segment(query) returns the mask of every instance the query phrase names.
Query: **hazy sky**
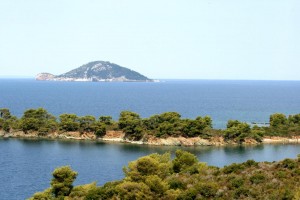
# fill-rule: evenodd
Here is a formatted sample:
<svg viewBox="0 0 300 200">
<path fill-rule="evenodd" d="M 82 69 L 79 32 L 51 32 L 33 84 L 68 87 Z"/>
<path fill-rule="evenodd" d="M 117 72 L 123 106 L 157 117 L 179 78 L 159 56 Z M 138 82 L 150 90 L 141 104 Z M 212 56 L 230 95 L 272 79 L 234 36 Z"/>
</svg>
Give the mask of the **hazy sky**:
<svg viewBox="0 0 300 200">
<path fill-rule="evenodd" d="M 109 61 L 137 71 L 151 78 L 216 79 L 263 79 L 300 80 L 300 0 L 294 0 L 153 0 L 149 1 L 133 0 L 0 0 L 0 76 L 33 76 L 40 72 L 49 72 L 55 74 L 63 73 L 91 61 L 100 60 Z"/>
</svg>

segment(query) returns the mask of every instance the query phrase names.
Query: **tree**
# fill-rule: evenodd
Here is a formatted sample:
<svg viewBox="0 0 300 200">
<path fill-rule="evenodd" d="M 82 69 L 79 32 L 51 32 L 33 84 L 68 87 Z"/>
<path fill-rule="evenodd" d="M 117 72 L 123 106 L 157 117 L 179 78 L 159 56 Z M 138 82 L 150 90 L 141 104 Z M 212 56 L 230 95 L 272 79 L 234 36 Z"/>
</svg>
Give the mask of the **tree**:
<svg viewBox="0 0 300 200">
<path fill-rule="evenodd" d="M 111 125 L 112 123 L 112 117 L 110 116 L 100 116 L 99 119 L 99 121 L 107 125 Z"/>
<path fill-rule="evenodd" d="M 251 130 L 250 125 L 244 122 L 240 122 L 236 120 L 229 120 L 227 124 L 227 129 L 223 132 L 225 132 L 225 136 L 224 134 L 225 139 L 237 139 L 241 141 L 242 141 L 247 137 L 251 137 Z"/>
<path fill-rule="evenodd" d="M 67 131 L 78 131 L 80 126 L 79 119 L 79 117 L 77 115 L 73 114 L 63 114 L 59 116 L 60 121 L 59 128 L 60 126 L 60 130 Z"/>
<path fill-rule="evenodd" d="M 79 128 L 81 133 L 86 132 L 94 132 L 95 130 L 95 126 L 96 120 L 94 116 L 83 116 L 78 119 L 80 128 Z"/>
<path fill-rule="evenodd" d="M 130 162 L 128 166 L 128 167 L 123 168 L 125 175 L 128 180 L 138 181 L 145 180 L 146 177 L 152 175 L 156 175 L 162 179 L 166 177 L 170 174 L 171 170 L 171 168 L 170 153 L 166 153 L 161 155 L 157 154 L 150 154 L 152 155 L 142 157 L 135 161 Z"/>
<path fill-rule="evenodd" d="M 176 152 L 176 156 L 174 160 L 172 161 L 173 167 L 174 172 L 177 173 L 185 171 L 190 171 L 191 168 L 192 170 L 194 166 L 197 165 L 198 161 L 197 157 L 194 155 L 188 152 L 180 150 L 177 150 Z"/>
<path fill-rule="evenodd" d="M 5 108 L 1 108 L 0 111 L 0 118 L 4 120 L 7 120 L 11 118 L 12 117 L 10 112 L 9 109 Z"/>
<path fill-rule="evenodd" d="M 3 109 L 0 109 L 0 129 L 2 129 L 7 132 L 9 132 L 11 127 L 11 123 L 16 120 L 16 118 L 12 116 L 9 110 L 10 109 L 5 108 L 1 108 Z"/>
<path fill-rule="evenodd" d="M 288 117 L 288 121 L 291 125 L 292 124 L 300 125 L 300 114 L 295 114 L 297 115 L 291 115 Z"/>
<path fill-rule="evenodd" d="M 57 124 L 56 119 L 53 115 L 49 114 L 46 110 L 42 108 L 37 108 L 39 109 L 30 109 L 25 111 L 20 121 L 20 124 L 21 128 L 25 133 L 29 131 L 37 131 L 40 133 L 44 134 L 55 131 L 56 129 Z"/>
<path fill-rule="evenodd" d="M 97 122 L 95 125 L 95 135 L 98 137 L 103 137 L 106 133 L 106 124 L 102 122 Z"/>
<path fill-rule="evenodd" d="M 52 193 L 56 198 L 63 199 L 64 196 L 68 196 L 71 192 L 73 188 L 73 185 L 72 185 L 77 176 L 77 172 L 73 171 L 69 166 L 64 166 L 54 170 L 53 174 L 53 178 L 51 182 L 51 187 Z"/>
<path fill-rule="evenodd" d="M 284 125 L 288 124 L 287 123 L 287 119 L 285 115 L 280 113 L 274 113 L 276 114 L 272 114 L 270 117 L 270 126 L 273 127 L 278 127 Z"/>
<path fill-rule="evenodd" d="M 141 139 L 143 135 L 142 134 L 143 130 L 142 125 L 142 121 L 139 115 L 136 113 L 129 111 L 124 111 L 120 113 L 119 122 L 119 128 L 123 130 L 125 133 L 125 137 L 129 138 L 130 139 L 137 140 Z"/>
<path fill-rule="evenodd" d="M 182 120 L 181 125 L 182 128 L 181 129 L 182 134 L 187 137 L 193 137 L 200 136 L 205 134 L 205 130 L 213 128 L 212 127 L 212 121 L 210 117 L 208 116 L 203 117 L 203 118 L 199 116 L 194 120 L 188 119 Z"/>
</svg>

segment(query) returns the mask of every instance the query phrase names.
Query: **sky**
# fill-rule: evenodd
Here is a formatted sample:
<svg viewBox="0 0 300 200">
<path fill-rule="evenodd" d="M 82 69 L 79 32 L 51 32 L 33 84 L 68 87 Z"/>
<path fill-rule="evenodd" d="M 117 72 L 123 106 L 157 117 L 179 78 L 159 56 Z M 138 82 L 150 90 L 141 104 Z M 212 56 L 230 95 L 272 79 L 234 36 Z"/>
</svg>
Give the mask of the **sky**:
<svg viewBox="0 0 300 200">
<path fill-rule="evenodd" d="M 263 80 L 300 80 L 300 0 L 157 0 L 52 0 L 0 0 L 0 77 L 32 77 L 41 72 L 49 72 L 57 75 L 78 67 L 89 62 L 98 60 L 109 61 L 137 71 L 151 78 L 180 79 L 232 79 Z"/>
</svg>

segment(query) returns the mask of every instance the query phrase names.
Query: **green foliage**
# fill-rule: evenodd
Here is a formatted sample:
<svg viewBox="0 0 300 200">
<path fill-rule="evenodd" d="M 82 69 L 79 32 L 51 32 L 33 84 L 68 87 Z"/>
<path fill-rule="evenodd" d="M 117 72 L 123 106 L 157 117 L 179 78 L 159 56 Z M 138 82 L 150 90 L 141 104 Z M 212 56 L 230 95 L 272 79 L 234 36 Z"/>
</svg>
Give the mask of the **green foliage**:
<svg viewBox="0 0 300 200">
<path fill-rule="evenodd" d="M 196 120 L 189 120 L 191 119 L 182 120 L 182 128 L 181 132 L 182 132 L 184 136 L 188 137 L 205 136 L 206 133 L 205 130 L 213 128 L 212 127 L 212 121 L 210 117 L 208 116 L 204 116 L 206 117 L 197 117 Z"/>
<path fill-rule="evenodd" d="M 139 115 L 136 113 L 128 111 L 124 111 L 120 113 L 119 124 L 119 128 L 123 130 L 125 133 L 125 137 L 131 139 L 138 140 L 142 138 L 143 134 L 142 135 L 143 130 L 142 125 L 142 121 Z"/>
<path fill-rule="evenodd" d="M 79 123 L 79 129 L 81 133 L 88 132 L 94 132 L 96 128 L 95 126 L 96 120 L 94 116 L 83 116 L 78 119 Z"/>
<path fill-rule="evenodd" d="M 79 117 L 77 115 L 73 114 L 63 114 L 59 116 L 60 123 L 59 126 L 60 130 L 65 131 L 78 131 L 80 127 Z"/>
<path fill-rule="evenodd" d="M 129 200 L 135 199 L 138 200 L 153 200 L 152 195 L 149 187 L 144 183 L 131 182 L 127 181 L 129 182 L 124 182 L 115 187 L 117 188 L 116 189 L 120 198 L 120 199 Z"/>
<path fill-rule="evenodd" d="M 26 110 L 20 120 L 11 114 L 8 108 L 2 108 L 0 111 L 0 130 L 7 132 L 12 132 L 16 130 L 21 130 L 26 133 L 31 132 L 38 132 L 39 135 L 46 135 L 50 133 L 74 132 L 87 133 L 93 133 L 98 137 L 102 137 L 106 134 L 107 130 L 122 131 L 125 133 L 125 138 L 131 140 L 141 140 L 145 141 L 153 136 L 162 138 L 175 137 L 200 137 L 206 139 L 214 139 L 218 137 L 223 137 L 226 142 L 245 143 L 256 141 L 262 142 L 264 136 L 278 136 L 291 137 L 300 135 L 300 114 L 290 115 L 287 117 L 283 114 L 277 113 L 270 116 L 270 126 L 260 127 L 256 125 L 252 127 L 247 123 L 236 120 L 229 120 L 225 130 L 212 129 L 212 120 L 209 116 L 201 117 L 200 116 L 195 119 L 181 119 L 181 115 L 176 112 L 167 112 L 160 114 L 154 115 L 148 118 L 143 119 L 136 113 L 129 111 L 124 111 L 120 113 L 119 122 L 114 122 L 111 116 L 100 116 L 98 120 L 93 116 L 88 115 L 80 117 L 74 114 L 63 114 L 59 116 L 59 122 L 57 122 L 55 117 L 42 108 Z"/>
<path fill-rule="evenodd" d="M 98 137 L 103 137 L 106 133 L 106 124 L 105 124 L 102 122 L 98 123 L 96 123 L 95 126 L 95 135 Z"/>
<path fill-rule="evenodd" d="M 287 123 L 287 119 L 285 115 L 280 113 L 274 113 L 276 114 L 272 114 L 270 117 L 270 126 L 273 127 L 278 127 L 286 124 Z"/>
<path fill-rule="evenodd" d="M 243 178 L 240 177 L 236 177 L 230 181 L 231 185 L 231 187 L 235 188 L 239 188 L 243 186 L 245 181 Z"/>
<path fill-rule="evenodd" d="M 110 116 L 100 116 L 99 119 L 99 121 L 107 125 L 111 125 L 112 123 L 112 117 Z"/>
<path fill-rule="evenodd" d="M 258 163 L 252 160 L 243 163 L 230 165 L 220 169 L 215 167 L 200 167 L 204 166 L 196 160 L 195 156 L 187 152 L 181 151 L 177 151 L 176 156 L 172 162 L 170 158 L 170 154 L 152 154 L 138 159 L 129 163 L 128 167 L 124 168 L 125 176 L 123 180 L 113 182 L 109 182 L 100 187 L 93 183 L 81 186 L 77 186 L 73 188 L 72 184 L 77 174 L 68 167 L 59 168 L 53 172 L 54 177 L 51 183 L 51 187 L 43 192 L 37 193 L 30 199 L 83 199 L 88 200 L 103 199 L 124 199 L 175 200 L 184 199 L 184 200 L 205 199 L 299 199 L 300 189 L 299 177 L 296 172 L 300 170 L 299 160 L 288 159 L 278 162 L 269 163 L 265 162 Z M 198 166 L 199 173 L 190 173 L 189 166 Z M 178 163 L 180 170 L 176 171 L 171 168 Z"/>
<path fill-rule="evenodd" d="M 225 174 L 236 173 L 237 173 L 245 169 L 245 166 L 242 164 L 232 163 L 234 164 L 232 164 L 228 166 L 224 166 L 223 171 Z"/>
<path fill-rule="evenodd" d="M 0 111 L 0 119 L 7 120 L 9 120 L 12 116 L 9 110 L 10 109 L 5 108 L 1 108 Z"/>
<path fill-rule="evenodd" d="M 39 109 L 30 109 L 25 111 L 20 121 L 20 126 L 22 130 L 26 133 L 29 131 L 37 131 L 41 134 L 46 134 L 55 131 L 57 126 L 56 118 L 52 115 L 48 113 L 45 109 L 41 108 L 37 108 Z"/>
<path fill-rule="evenodd" d="M 83 198 L 87 196 L 90 192 L 96 190 L 97 188 L 96 183 L 94 182 L 92 183 L 80 186 L 77 186 L 72 189 L 71 192 L 68 196 L 74 199 Z"/>
<path fill-rule="evenodd" d="M 77 176 L 77 172 L 75 172 L 68 166 L 62 166 L 64 167 L 57 168 L 53 173 L 53 178 L 51 182 L 51 190 L 53 195 L 58 198 L 61 198 L 70 194 L 72 189 L 73 189 L 73 185 L 72 185 Z"/>
<path fill-rule="evenodd" d="M 52 199 L 51 189 L 49 188 L 42 192 L 38 192 L 36 193 L 30 198 L 27 200 L 52 200 L 53 198 Z"/>
<path fill-rule="evenodd" d="M 259 142 L 261 142 L 263 137 L 265 133 L 264 129 L 257 126 L 255 126 L 251 129 L 250 125 L 244 122 L 240 122 L 237 120 L 229 120 L 227 124 L 227 128 L 224 132 L 224 138 L 227 140 L 234 140 L 240 142 L 240 143 L 245 141 L 246 138 L 250 138 L 255 140 Z"/>
<path fill-rule="evenodd" d="M 206 198 L 210 198 L 215 197 L 218 190 L 218 185 L 215 183 L 209 182 L 205 182 L 207 183 L 201 183 L 197 185 L 196 184 L 196 188 L 198 192 L 202 197 Z"/>
<path fill-rule="evenodd" d="M 279 113 L 277 113 L 270 116 L 270 126 L 265 128 L 265 135 L 276 136 L 282 136 L 287 137 L 291 136 L 300 135 L 300 114 L 293 115 L 289 115 L 288 118 L 283 114 Z"/>
<path fill-rule="evenodd" d="M 16 122 L 17 121 L 16 117 L 12 116 L 9 110 L 10 109 L 5 108 L 1 108 L 0 111 L 0 131 L 1 129 L 4 130 L 6 132 L 10 132 L 11 128 Z"/>
<path fill-rule="evenodd" d="M 183 181 L 181 177 L 177 176 L 172 176 L 167 179 L 168 182 L 168 186 L 169 185 L 171 189 L 185 189 L 187 188 L 187 184 Z"/>
<path fill-rule="evenodd" d="M 158 198 L 163 196 L 163 195 L 169 188 L 169 187 L 168 183 L 164 181 L 159 177 L 156 175 L 149 175 L 151 176 L 147 176 L 145 180 L 145 184 L 149 187 L 151 192 Z"/>
<path fill-rule="evenodd" d="M 263 183 L 266 179 L 265 175 L 263 173 L 259 172 L 257 173 L 256 173 L 250 177 L 250 181 L 252 184 L 256 184 Z"/>
<path fill-rule="evenodd" d="M 175 112 L 166 112 L 159 115 L 155 115 L 143 120 L 143 124 L 145 128 L 157 137 L 182 136 L 186 137 L 190 137 L 205 136 L 208 130 L 212 128 L 212 121 L 210 117 L 208 116 L 203 117 L 198 117 L 194 120 L 188 119 L 181 119 L 181 115 L 179 113 Z"/>
<path fill-rule="evenodd" d="M 166 153 L 162 155 L 156 154 L 152 154 L 148 156 L 142 157 L 135 161 L 129 163 L 128 167 L 123 169 L 126 177 L 127 179 L 137 181 L 141 180 L 145 180 L 146 176 L 155 175 L 160 176 L 158 177 L 164 178 L 168 176 L 170 174 L 171 170 L 170 153 Z"/>
<path fill-rule="evenodd" d="M 197 167 L 198 164 L 198 161 L 196 156 L 188 152 L 180 150 L 177 150 L 176 152 L 176 156 L 174 160 L 172 161 L 173 167 L 173 169 L 175 173 L 184 172 L 188 172 L 197 173 L 195 170 L 195 166 Z M 198 169 L 196 167 L 196 170 Z"/>
</svg>

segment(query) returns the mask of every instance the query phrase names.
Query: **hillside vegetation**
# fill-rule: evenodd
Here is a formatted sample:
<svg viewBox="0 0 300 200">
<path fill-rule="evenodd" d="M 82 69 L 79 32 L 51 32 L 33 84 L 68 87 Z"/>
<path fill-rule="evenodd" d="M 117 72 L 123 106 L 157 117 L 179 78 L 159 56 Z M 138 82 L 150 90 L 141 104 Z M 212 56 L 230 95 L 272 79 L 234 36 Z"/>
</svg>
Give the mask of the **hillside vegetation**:
<svg viewBox="0 0 300 200">
<path fill-rule="evenodd" d="M 231 165 L 220 168 L 207 165 L 198 161 L 195 155 L 181 150 L 177 150 L 175 158 L 171 160 L 169 152 L 162 155 L 157 154 L 153 154 L 143 157 L 131 162 L 123 169 L 125 178 L 118 181 L 109 182 L 100 187 L 93 183 L 74 187 L 73 182 L 76 178 L 78 174 L 72 170 L 69 166 L 65 166 L 55 169 L 53 173 L 53 177 L 49 188 L 42 192 L 38 192 L 31 197 L 30 200 L 55 200 L 59 199 L 96 200 L 117 199 L 128 200 L 179 200 L 210 199 L 227 200 L 232 199 L 285 200 L 296 200 L 300 199 L 300 156 L 296 159 L 288 159 L 278 162 L 257 162 L 250 160 L 240 164 L 233 163 Z"/>
<path fill-rule="evenodd" d="M 91 133 L 98 137 L 102 137 L 110 130 L 121 131 L 125 133 L 125 138 L 135 141 L 143 140 L 144 141 L 151 137 L 161 138 L 176 137 L 182 136 L 187 138 L 192 137 L 198 137 L 208 139 L 216 136 L 223 137 L 225 141 L 234 141 L 238 143 L 243 143 L 247 138 L 261 142 L 263 137 L 268 136 L 274 136 L 291 137 L 300 135 L 300 114 L 286 116 L 283 114 L 277 113 L 270 116 L 270 125 L 266 127 L 260 127 L 256 125 L 252 126 L 245 122 L 241 122 L 237 120 L 229 120 L 226 129 L 222 130 L 212 128 L 212 119 L 208 116 L 203 117 L 199 116 L 194 119 L 182 119 L 180 114 L 175 112 L 167 112 L 146 118 L 141 118 L 139 114 L 129 111 L 122 111 L 118 121 L 113 121 L 111 116 L 101 116 L 97 118 L 93 116 L 78 116 L 74 114 L 62 114 L 57 118 L 51 114 L 46 110 L 42 108 L 26 110 L 21 118 L 17 118 L 10 113 L 9 109 L 4 108 L 0 110 L 0 130 L 8 133 L 12 133 L 17 131 L 21 131 L 25 133 L 37 132 L 41 136 L 46 136 L 54 132 L 58 134 L 69 132 Z"/>
</svg>

